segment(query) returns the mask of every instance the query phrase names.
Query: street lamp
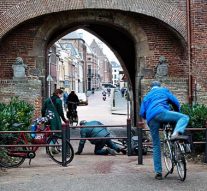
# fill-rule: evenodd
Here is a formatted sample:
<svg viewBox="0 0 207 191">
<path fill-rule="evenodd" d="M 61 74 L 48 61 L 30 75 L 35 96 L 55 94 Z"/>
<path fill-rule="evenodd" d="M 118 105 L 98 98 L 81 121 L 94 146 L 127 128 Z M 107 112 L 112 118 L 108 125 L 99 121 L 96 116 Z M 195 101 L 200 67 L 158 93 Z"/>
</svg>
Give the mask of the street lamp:
<svg viewBox="0 0 207 191">
<path fill-rule="evenodd" d="M 48 55 L 49 61 L 48 66 L 49 64 L 48 71 L 48 75 L 46 80 L 48 81 L 48 95 L 51 96 L 51 83 L 53 80 L 52 76 L 51 75 L 51 57 L 52 51 L 50 50 Z"/>
</svg>

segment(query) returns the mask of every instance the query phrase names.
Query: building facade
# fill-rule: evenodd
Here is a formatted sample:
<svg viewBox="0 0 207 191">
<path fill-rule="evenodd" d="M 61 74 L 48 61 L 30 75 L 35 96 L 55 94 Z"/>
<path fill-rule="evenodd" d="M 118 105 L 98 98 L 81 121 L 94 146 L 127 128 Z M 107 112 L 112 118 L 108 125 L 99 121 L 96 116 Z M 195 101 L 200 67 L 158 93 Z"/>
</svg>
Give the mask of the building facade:
<svg viewBox="0 0 207 191">
<path fill-rule="evenodd" d="M 70 72 L 69 74 L 71 85 L 70 90 L 74 90 L 77 92 L 86 92 L 86 71 L 87 67 L 86 60 L 86 46 L 85 42 L 80 34 L 75 31 L 74 31 L 70 33 L 61 38 L 58 42 L 61 44 L 62 48 L 66 49 L 71 52 L 72 65 L 69 71 Z"/>
<path fill-rule="evenodd" d="M 87 64 L 87 90 L 91 91 L 92 90 L 94 89 L 95 90 L 100 88 L 101 79 L 100 78 L 100 69 L 98 64 L 99 62 L 98 58 L 94 52 L 93 52 L 89 46 L 87 46 L 87 56 L 86 60 Z"/>
<path fill-rule="evenodd" d="M 100 77 L 100 81 L 103 83 L 107 83 L 112 82 L 112 69 L 111 64 L 108 59 L 106 55 L 103 53 L 103 49 L 102 49 L 101 45 L 96 42 L 94 38 L 92 42 L 90 45 L 90 49 L 97 55 L 99 70 Z"/>
<path fill-rule="evenodd" d="M 114 61 L 111 62 L 112 70 L 112 81 L 113 85 L 120 86 L 120 73 L 118 72 L 122 71 L 123 71 L 123 70 L 119 64 Z"/>
</svg>

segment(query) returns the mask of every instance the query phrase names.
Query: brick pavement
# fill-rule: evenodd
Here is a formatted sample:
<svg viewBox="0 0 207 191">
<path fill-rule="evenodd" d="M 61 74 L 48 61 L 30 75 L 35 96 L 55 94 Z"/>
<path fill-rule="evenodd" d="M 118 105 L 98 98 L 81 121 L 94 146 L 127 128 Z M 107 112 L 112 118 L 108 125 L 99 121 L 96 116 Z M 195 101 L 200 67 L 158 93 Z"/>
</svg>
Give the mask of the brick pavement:
<svg viewBox="0 0 207 191">
<path fill-rule="evenodd" d="M 177 172 L 165 179 L 161 181 L 154 180 L 154 174 L 152 168 L 152 159 L 150 154 L 144 157 L 144 165 L 138 165 L 136 156 L 129 157 L 125 155 L 107 156 L 98 156 L 93 154 L 93 146 L 87 142 L 82 155 L 76 155 L 74 159 L 68 167 L 63 167 L 56 164 L 47 157 L 44 149 L 43 149 L 37 153 L 37 157 L 32 162 L 30 167 L 26 161 L 21 167 L 6 170 L 5 172 L 0 171 L 0 191 L 15 191 L 19 190 L 24 191 L 64 191 L 84 191 L 100 191 L 104 190 L 113 191 L 118 190 L 122 191 L 157 190 L 170 190 L 188 191 L 206 190 L 207 188 L 206 180 L 207 176 L 207 165 L 188 163 L 188 172 L 186 182 L 180 182 L 177 178 Z M 77 148 L 77 140 L 71 143 L 76 151 Z"/>
</svg>

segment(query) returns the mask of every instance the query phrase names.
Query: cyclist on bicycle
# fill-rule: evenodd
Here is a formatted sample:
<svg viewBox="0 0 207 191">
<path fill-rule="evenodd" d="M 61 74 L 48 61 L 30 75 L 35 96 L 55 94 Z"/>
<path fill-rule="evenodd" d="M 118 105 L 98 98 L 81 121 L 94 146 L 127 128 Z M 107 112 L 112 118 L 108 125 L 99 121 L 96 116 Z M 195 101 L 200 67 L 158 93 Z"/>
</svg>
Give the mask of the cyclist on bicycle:
<svg viewBox="0 0 207 191">
<path fill-rule="evenodd" d="M 176 124 L 176 125 L 171 138 L 173 140 L 181 138 L 187 138 L 186 136 L 182 136 L 189 121 L 189 117 L 187 115 L 180 113 L 180 105 L 178 100 L 167 88 L 163 87 L 161 87 L 161 83 L 157 81 L 153 81 L 151 85 L 151 89 L 148 93 L 143 99 L 142 103 L 141 104 L 140 114 L 143 118 L 147 120 L 147 123 L 150 129 L 151 134 L 153 143 L 153 155 L 154 169 L 156 174 L 155 177 L 157 179 L 162 179 L 162 174 L 161 151 L 161 147 L 159 135 L 159 128 L 161 128 L 163 123 L 166 123 L 171 122 Z M 174 111 L 171 111 L 171 106 L 173 107 Z"/>
<path fill-rule="evenodd" d="M 68 109 L 67 117 L 69 118 L 69 116 L 74 115 L 74 116 L 72 117 L 77 118 L 77 104 L 79 103 L 79 99 L 77 95 L 76 95 L 74 90 L 72 90 L 70 94 L 69 94 L 67 99 Z"/>
</svg>

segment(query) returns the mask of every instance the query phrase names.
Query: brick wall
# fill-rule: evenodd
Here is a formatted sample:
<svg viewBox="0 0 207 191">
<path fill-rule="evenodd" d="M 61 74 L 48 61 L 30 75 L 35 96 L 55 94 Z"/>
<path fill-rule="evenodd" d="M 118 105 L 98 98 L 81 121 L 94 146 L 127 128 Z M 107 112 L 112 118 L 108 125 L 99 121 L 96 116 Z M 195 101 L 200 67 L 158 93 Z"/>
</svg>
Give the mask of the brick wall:
<svg viewBox="0 0 207 191">
<path fill-rule="evenodd" d="M 13 75 L 12 72 L 12 64 L 14 64 L 16 58 L 18 57 L 22 57 L 24 62 L 24 63 L 28 65 L 28 67 L 26 71 L 27 76 L 30 76 L 33 69 L 36 68 L 36 64 L 37 58 L 34 57 L 31 51 L 33 50 L 33 44 L 35 39 L 34 39 L 37 29 L 38 29 L 41 22 L 37 22 L 35 21 L 33 22 L 18 26 L 15 30 L 12 31 L 1 41 L 0 46 L 0 68 L 1 66 L 0 74 L 0 78 L 3 79 L 11 79 Z M 38 68 L 41 69 L 40 72 L 41 73 L 43 69 Z"/>
<path fill-rule="evenodd" d="M 89 9 L 107 9 L 128 11 L 130 10 L 131 12 L 145 14 L 162 20 L 172 26 L 184 36 L 186 37 L 186 18 L 183 10 L 184 4 L 177 1 L 161 0 L 147 0 L 115 0 L 111 1 L 105 0 L 83 0 L 85 1 L 69 0 L 60 1 L 42 0 L 19 0 L 18 5 L 16 0 L 10 0 L 6 5 L 6 7 L 4 3 L 0 4 L 3 8 L 4 12 L 0 16 L 1 17 L 0 24 L 4 29 L 0 32 L 0 38 L 7 32 L 19 24 L 29 19 L 54 12 L 66 11 L 70 10 Z M 180 1 L 184 3 L 184 0 Z M 176 22 L 173 21 L 176 19 Z"/>
<path fill-rule="evenodd" d="M 25 1 L 23 0 L 3 0 L 5 1 L 0 1 L 0 14 L 1 14 L 6 11 L 8 10 L 19 3 Z"/>
<path fill-rule="evenodd" d="M 180 102 L 181 103 L 187 103 L 188 97 L 188 79 L 184 78 L 173 78 L 169 77 L 168 79 L 162 81 L 161 83 L 163 87 L 167 87 L 174 95 L 176 95 Z M 153 80 L 151 79 L 144 79 L 141 84 L 142 90 L 142 98 L 150 89 L 150 85 Z"/>
<path fill-rule="evenodd" d="M 146 19 L 142 16 L 139 17 L 139 22 L 144 30 L 147 36 L 148 43 L 150 51 L 149 55 L 144 62 L 145 62 L 145 69 L 149 71 L 152 70 L 145 77 L 149 78 L 153 78 L 155 73 L 155 69 L 158 64 L 160 55 L 161 56 L 165 56 L 169 69 L 169 76 L 186 77 L 188 76 L 188 67 L 186 55 L 186 50 L 185 45 L 182 44 L 180 40 L 170 29 L 165 27 L 162 22 L 156 21 L 156 22 L 152 19 L 148 17 Z"/>
<path fill-rule="evenodd" d="M 161 82 L 162 86 L 169 88 L 170 91 L 175 95 L 176 95 L 179 100 L 181 104 L 186 103 L 188 103 L 188 79 L 186 78 L 178 78 L 170 77 L 162 81 L 161 79 Z M 197 91 L 194 91 L 193 97 L 194 99 L 194 103 L 200 103 L 207 104 L 207 96 L 205 91 L 200 88 L 200 86 L 198 86 L 196 87 Z M 150 86 L 151 82 L 155 79 L 144 79 L 141 81 L 142 93 L 142 97 L 150 90 Z M 195 86 L 192 88 L 195 89 Z"/>
<path fill-rule="evenodd" d="M 193 74 L 197 80 L 197 81 L 201 87 L 205 89 L 206 92 L 207 90 L 207 1 L 205 0 L 198 0 L 200 1 L 195 1 L 195 4 L 192 4 L 191 17 L 192 23 L 191 25 L 192 29 L 191 34 L 192 32 L 192 60 Z"/>
<path fill-rule="evenodd" d="M 41 116 L 42 97 L 41 96 L 41 80 L 31 79 L 29 80 L 0 80 L 0 98 L 1 102 L 5 103 L 9 103 L 11 99 L 11 97 L 18 96 L 19 98 L 20 99 L 25 101 L 35 106 L 35 117 Z"/>
</svg>

